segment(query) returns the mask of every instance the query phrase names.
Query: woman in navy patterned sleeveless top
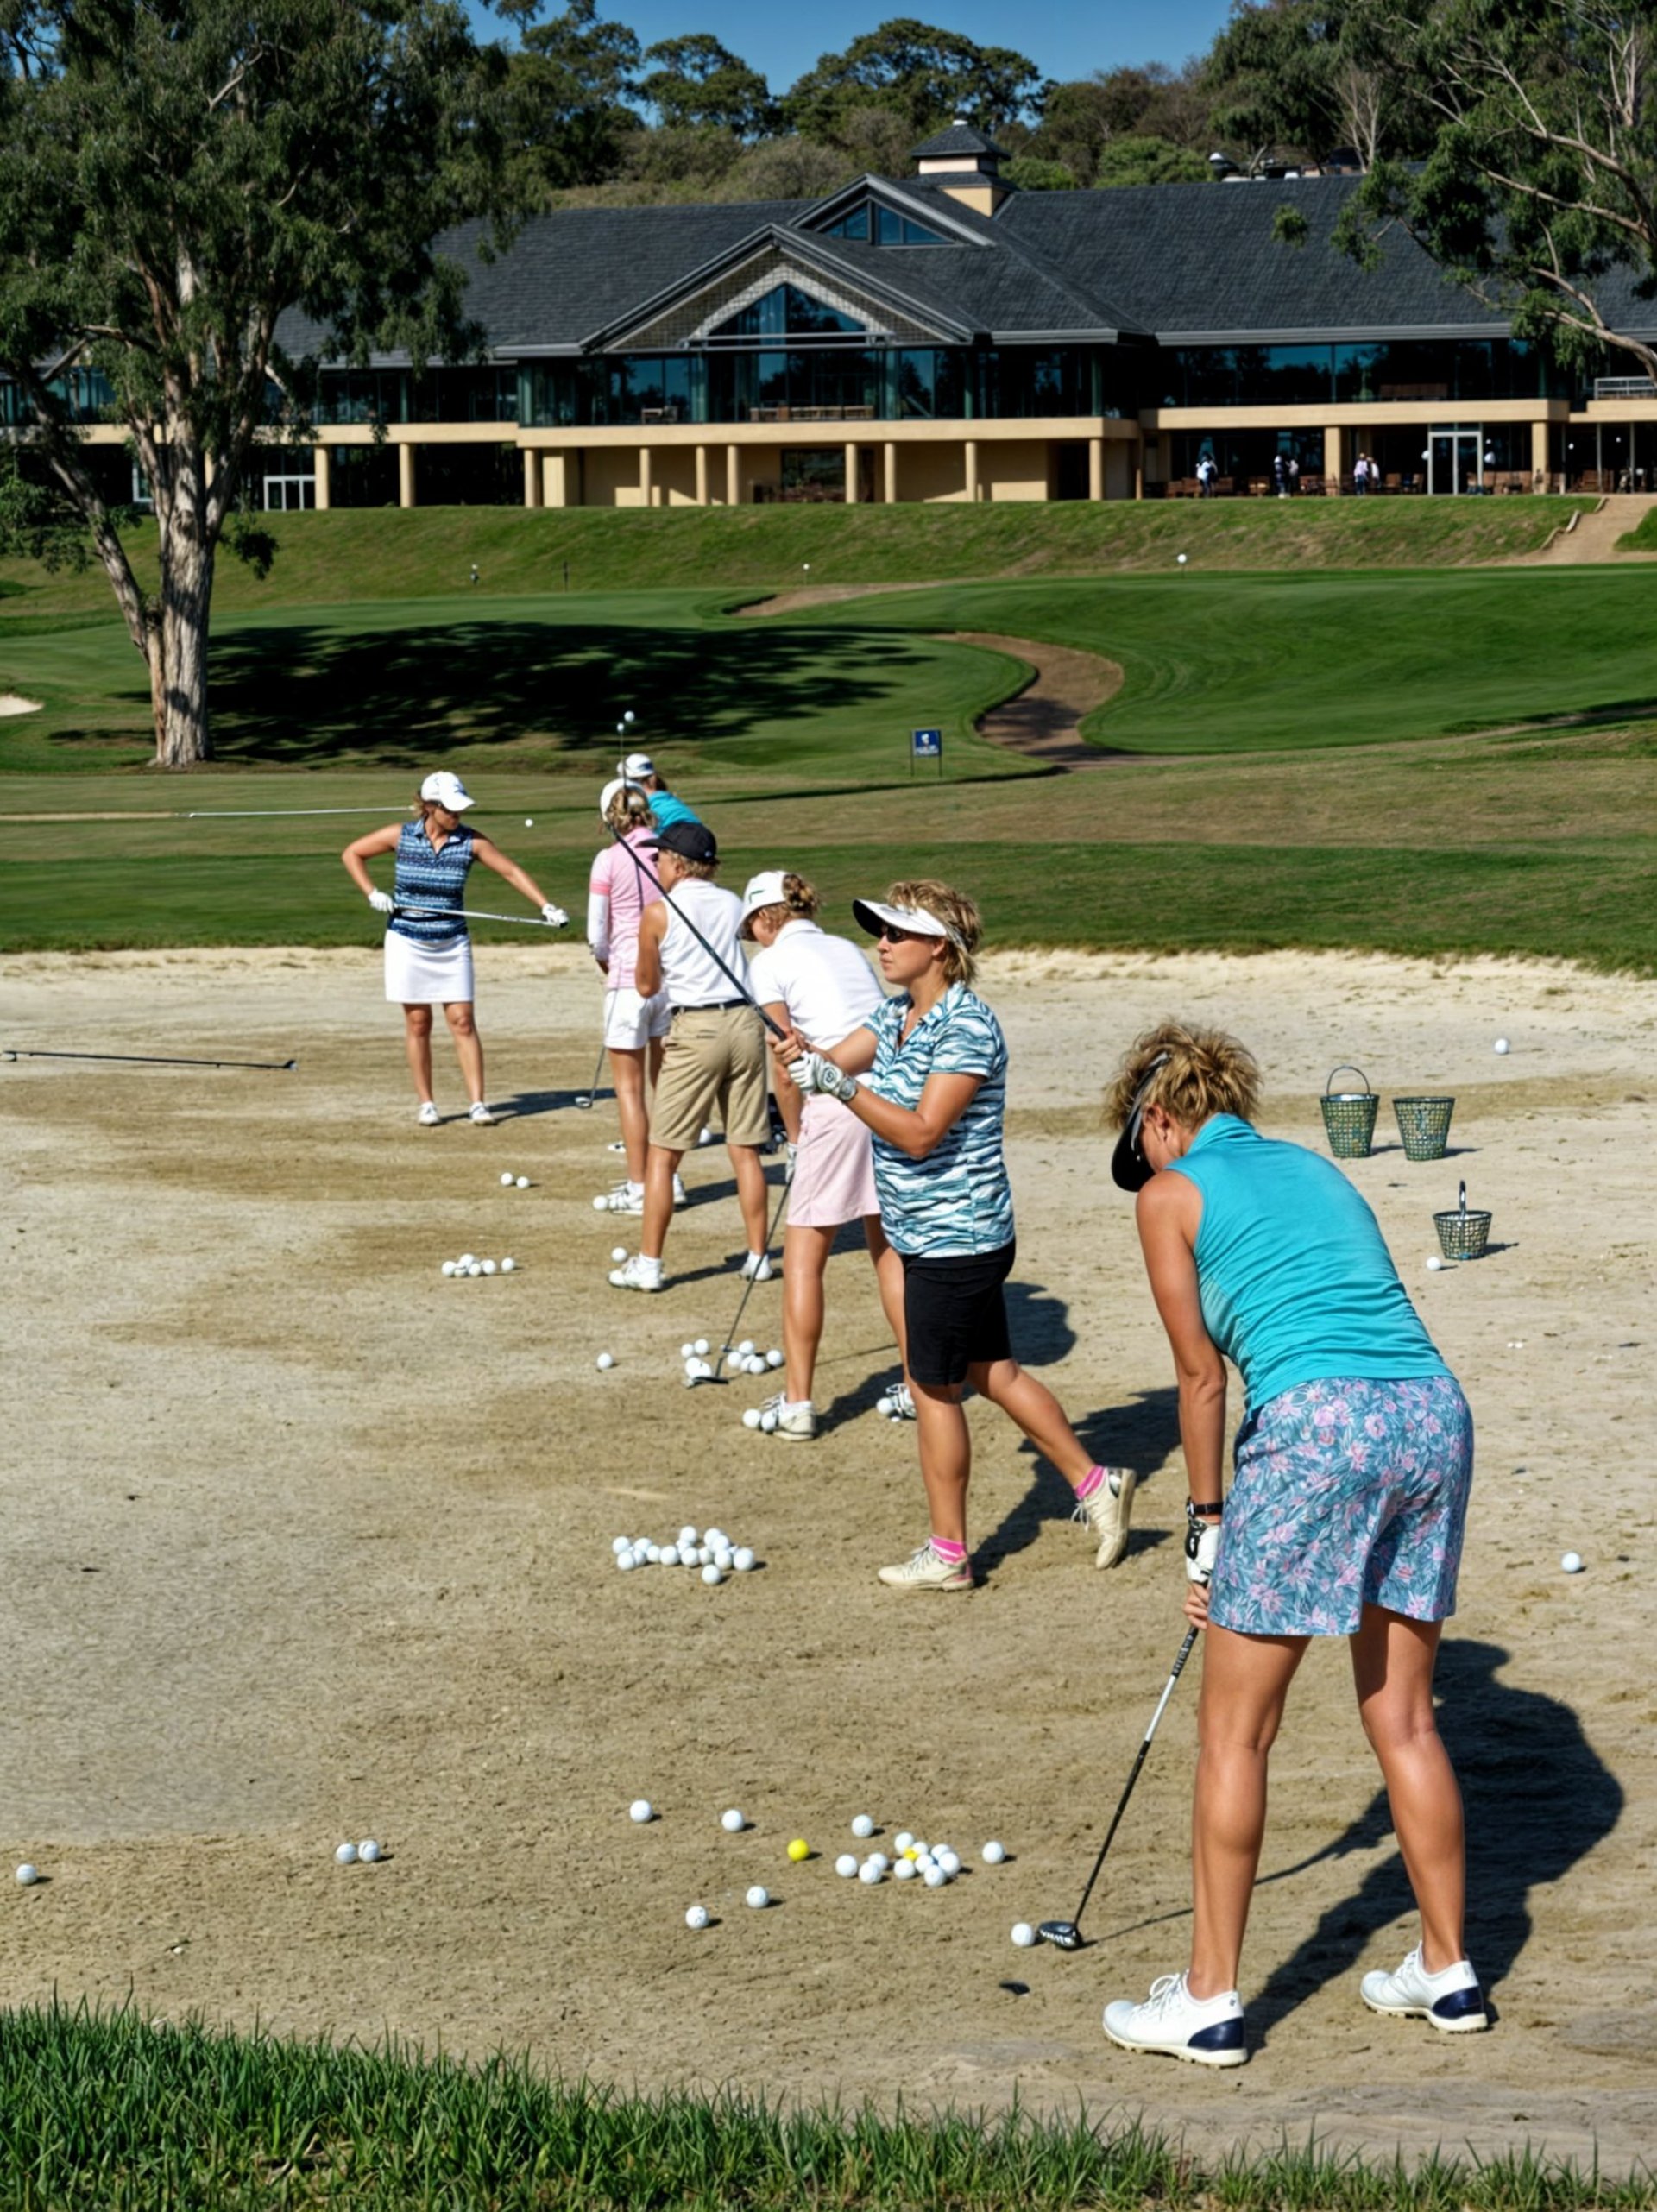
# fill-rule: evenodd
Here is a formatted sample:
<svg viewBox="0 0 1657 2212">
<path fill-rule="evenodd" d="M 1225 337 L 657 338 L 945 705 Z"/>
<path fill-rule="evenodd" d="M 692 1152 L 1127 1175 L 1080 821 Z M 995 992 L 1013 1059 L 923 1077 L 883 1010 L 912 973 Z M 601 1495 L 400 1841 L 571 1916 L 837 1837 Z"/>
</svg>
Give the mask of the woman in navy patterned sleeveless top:
<svg viewBox="0 0 1657 2212">
<path fill-rule="evenodd" d="M 432 1095 L 432 1006 L 442 1004 L 471 1099 L 469 1119 L 482 1126 L 495 1120 L 485 1100 L 482 1048 L 475 1024 L 472 950 L 463 911 L 467 873 L 476 860 L 491 869 L 540 909 L 542 920 L 561 928 L 568 918 L 545 898 L 529 876 L 461 816 L 474 802 L 457 776 L 440 771 L 425 778 L 418 798 L 419 821 L 389 824 L 356 841 L 342 855 L 344 867 L 372 906 L 388 917 L 385 944 L 386 997 L 404 1007 L 407 1059 L 420 1102 L 418 1119 L 422 1125 L 436 1125 L 441 1119 Z M 375 887 L 365 866 L 367 859 L 395 853 L 394 891 L 389 894 Z"/>
</svg>

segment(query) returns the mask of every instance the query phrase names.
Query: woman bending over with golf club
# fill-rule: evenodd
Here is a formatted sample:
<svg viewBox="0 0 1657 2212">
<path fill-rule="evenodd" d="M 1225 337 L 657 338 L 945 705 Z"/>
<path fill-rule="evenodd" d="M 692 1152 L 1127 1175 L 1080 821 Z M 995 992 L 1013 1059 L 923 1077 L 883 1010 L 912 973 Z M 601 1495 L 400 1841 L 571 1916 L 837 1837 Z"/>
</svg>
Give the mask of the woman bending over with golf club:
<svg viewBox="0 0 1657 2212">
<path fill-rule="evenodd" d="M 385 986 L 387 1000 L 404 1006 L 406 1056 L 420 1103 L 417 1118 L 421 1126 L 436 1126 L 442 1119 L 432 1099 L 432 1037 L 433 1004 L 442 1004 L 470 1098 L 469 1119 L 478 1125 L 493 1125 L 495 1119 L 485 1100 L 483 1052 L 475 1022 L 472 948 L 464 917 L 464 888 L 474 860 L 493 870 L 539 910 L 542 921 L 561 928 L 568 918 L 486 835 L 467 825 L 461 817 L 475 802 L 457 775 L 439 771 L 423 780 L 418 798 L 419 821 L 388 824 L 355 841 L 341 855 L 344 867 L 375 911 L 388 917 L 385 942 Z M 394 891 L 388 893 L 375 886 L 365 863 L 388 852 L 396 855 Z"/>
<path fill-rule="evenodd" d="M 1079 1514 L 1099 1536 L 1098 1566 L 1113 1566 L 1125 1553 L 1135 1476 L 1093 1464 L 1054 1396 L 1012 1358 L 1003 1289 L 1015 1257 L 1013 1208 L 1002 1147 L 1008 1050 L 996 1016 L 972 989 L 981 926 L 973 902 L 942 883 L 917 879 L 892 885 L 884 901 L 854 901 L 855 919 L 877 942 L 880 972 L 898 994 L 883 1000 L 865 1022 L 825 1053 L 796 1034 L 773 1046 L 801 1094 L 836 1099 L 870 1131 L 882 1225 L 903 1265 L 907 1368 L 917 1410 L 921 1470 L 930 1516 L 930 1535 L 907 1562 L 879 1570 L 881 1581 L 898 1587 L 955 1591 L 972 1587 L 966 1516 L 972 1448 L 961 1398 L 968 1384 L 1005 1412 L 1075 1489 Z"/>
<path fill-rule="evenodd" d="M 642 1215 L 649 1126 L 647 1084 L 653 1086 L 658 1075 L 671 1012 L 665 990 L 646 999 L 635 988 L 635 965 L 639 924 L 645 909 L 663 896 L 654 877 L 654 831 L 658 824 L 644 790 L 619 778 L 606 785 L 600 798 L 600 817 L 612 835 L 594 860 L 589 880 L 587 934 L 589 948 L 606 980 L 602 1030 L 612 1074 L 627 1163 L 627 1177 L 611 1194 L 611 1210 Z"/>
<path fill-rule="evenodd" d="M 1169 1022 L 1137 1041 L 1107 1097 L 1107 1119 L 1121 1130 L 1112 1165 L 1118 1185 L 1137 1192 L 1137 1226 L 1152 1293 L 1173 1349 L 1188 1484 L 1186 1616 L 1206 1632 L 1193 1828 L 1194 1923 L 1189 1966 L 1154 1983 L 1149 2001 L 1107 2006 L 1105 2032 L 1118 2045 L 1229 2067 L 1248 2057 L 1238 1969 L 1265 1820 L 1268 1758 L 1294 1676 L 1313 1636 L 1349 1636 L 1360 1717 L 1383 1770 L 1400 1847 L 1421 1913 L 1421 1940 L 1396 1971 L 1365 1974 L 1360 1993 L 1370 2009 L 1456 2032 L 1485 2027 L 1484 1998 L 1463 1948 L 1464 1832 L 1459 1791 L 1433 1717 L 1433 1677 L 1442 1621 L 1452 1612 L 1474 1452 L 1467 1402 L 1408 1301 L 1370 1207 L 1334 1164 L 1295 1144 L 1263 1138 L 1251 1125 L 1259 1086 L 1255 1061 L 1232 1037 Z M 1228 1357 L 1240 1370 L 1245 1399 L 1229 1498 L 1220 1497 Z"/>
<path fill-rule="evenodd" d="M 812 1395 L 816 1362 L 823 1328 L 825 1270 L 840 1226 L 860 1220 L 877 1276 L 881 1301 L 902 1356 L 904 1339 L 903 1265 L 881 1229 L 868 1130 L 835 1099 L 820 1093 L 803 1098 L 779 1062 L 774 1074 L 778 1106 L 794 1156 L 784 1245 L 784 1389 L 766 1408 L 778 1415 L 775 1434 L 787 1440 L 810 1440 L 818 1431 Z M 753 878 L 744 893 L 740 934 L 758 948 L 749 960 L 748 984 L 762 1011 L 782 1028 L 836 1044 L 874 1015 L 883 996 L 864 954 L 847 939 L 825 933 L 816 923 L 817 894 L 799 875 L 772 869 Z"/>
</svg>

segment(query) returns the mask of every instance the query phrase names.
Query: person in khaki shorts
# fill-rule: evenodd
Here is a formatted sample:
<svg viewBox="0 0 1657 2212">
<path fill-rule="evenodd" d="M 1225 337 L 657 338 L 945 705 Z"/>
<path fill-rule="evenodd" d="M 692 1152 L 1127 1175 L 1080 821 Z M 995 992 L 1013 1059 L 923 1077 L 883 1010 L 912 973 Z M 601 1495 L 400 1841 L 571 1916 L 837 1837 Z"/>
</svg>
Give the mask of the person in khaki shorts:
<svg viewBox="0 0 1657 2212">
<path fill-rule="evenodd" d="M 715 884 L 719 850 L 712 831 L 695 820 L 672 822 L 658 833 L 657 868 L 665 898 L 646 907 L 639 925 L 634 986 L 645 998 L 665 989 L 671 1009 L 647 1149 L 641 1251 L 608 1276 L 617 1289 L 655 1291 L 664 1288 L 663 1249 L 673 1212 L 673 1176 L 716 1106 L 719 1110 L 747 1233 L 743 1276 L 766 1281 L 772 1273 L 765 1245 L 765 1188 L 759 1151 L 769 1138 L 765 1050 L 761 1020 L 751 999 L 740 993 L 734 980 L 744 973 L 739 938 L 740 901 Z"/>
</svg>

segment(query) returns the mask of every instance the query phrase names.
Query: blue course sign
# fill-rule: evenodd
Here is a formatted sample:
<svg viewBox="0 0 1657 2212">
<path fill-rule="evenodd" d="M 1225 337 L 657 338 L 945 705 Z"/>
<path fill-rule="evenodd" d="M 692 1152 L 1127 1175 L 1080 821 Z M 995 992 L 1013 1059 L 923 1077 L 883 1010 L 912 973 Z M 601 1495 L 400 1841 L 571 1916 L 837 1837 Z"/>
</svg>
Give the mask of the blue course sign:
<svg viewBox="0 0 1657 2212">
<path fill-rule="evenodd" d="M 911 732 L 912 755 L 917 759 L 942 759 L 942 730 L 938 728 L 917 728 Z"/>
</svg>

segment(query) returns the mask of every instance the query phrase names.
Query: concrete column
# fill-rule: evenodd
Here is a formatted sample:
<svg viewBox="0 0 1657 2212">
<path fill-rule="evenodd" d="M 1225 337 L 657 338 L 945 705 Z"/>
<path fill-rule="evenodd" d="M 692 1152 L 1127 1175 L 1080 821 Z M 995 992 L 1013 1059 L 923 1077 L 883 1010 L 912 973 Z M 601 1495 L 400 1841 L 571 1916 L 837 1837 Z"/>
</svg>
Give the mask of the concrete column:
<svg viewBox="0 0 1657 2212">
<path fill-rule="evenodd" d="M 539 504 L 547 508 L 562 508 L 570 504 L 570 458 L 562 451 L 546 451 L 540 455 L 539 490 Z"/>
<path fill-rule="evenodd" d="M 860 496 L 859 459 L 859 448 L 854 442 L 847 441 L 844 447 L 845 501 L 847 505 L 857 503 Z"/>
<path fill-rule="evenodd" d="M 1088 442 L 1088 497 L 1091 501 L 1100 501 L 1105 498 L 1104 440 L 1100 438 L 1091 438 Z"/>
<path fill-rule="evenodd" d="M 414 508 L 417 503 L 416 449 L 412 444 L 402 444 L 398 446 L 399 467 L 399 504 L 401 508 Z"/>
<path fill-rule="evenodd" d="M 1134 450 L 1133 471 L 1133 497 L 1136 501 L 1144 501 L 1145 483 L 1145 444 L 1143 436 L 1137 440 Z"/>
<path fill-rule="evenodd" d="M 1531 427 L 1531 463 L 1533 483 L 1541 489 L 1547 488 L 1549 478 L 1549 438 L 1550 426 L 1547 420 L 1533 421 Z"/>
<path fill-rule="evenodd" d="M 639 449 L 639 491 L 640 505 L 647 508 L 654 503 L 654 488 L 652 482 L 652 450 L 646 444 Z"/>
<path fill-rule="evenodd" d="M 317 510 L 326 510 L 331 507 L 331 462 L 329 449 L 318 441 L 313 450 L 314 489 L 314 505 Z"/>
<path fill-rule="evenodd" d="M 700 507 L 709 505 L 709 476 L 708 447 L 702 444 L 698 444 L 696 449 L 696 501 Z"/>
<path fill-rule="evenodd" d="M 535 510 L 543 505 L 542 455 L 537 449 L 525 448 L 522 454 L 525 507 Z"/>
<path fill-rule="evenodd" d="M 740 448 L 734 443 L 728 444 L 726 451 L 727 503 L 733 507 L 741 504 Z"/>
<path fill-rule="evenodd" d="M 885 504 L 898 504 L 898 447 L 896 442 L 889 440 L 885 443 L 883 451 L 883 494 Z"/>
<path fill-rule="evenodd" d="M 968 503 L 976 503 L 980 497 L 979 475 L 979 442 L 973 438 L 968 438 L 964 443 L 965 497 Z"/>
<path fill-rule="evenodd" d="M 1326 493 L 1333 496 L 1340 489 L 1346 469 L 1345 432 L 1341 425 L 1333 425 L 1326 428 L 1324 435 L 1324 470 Z"/>
</svg>

